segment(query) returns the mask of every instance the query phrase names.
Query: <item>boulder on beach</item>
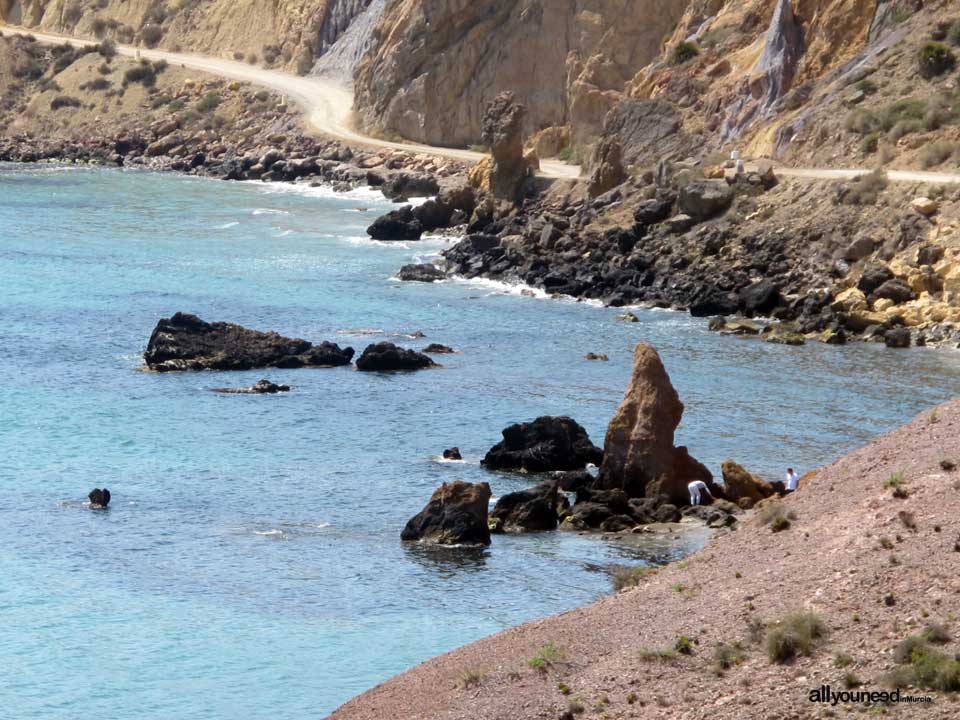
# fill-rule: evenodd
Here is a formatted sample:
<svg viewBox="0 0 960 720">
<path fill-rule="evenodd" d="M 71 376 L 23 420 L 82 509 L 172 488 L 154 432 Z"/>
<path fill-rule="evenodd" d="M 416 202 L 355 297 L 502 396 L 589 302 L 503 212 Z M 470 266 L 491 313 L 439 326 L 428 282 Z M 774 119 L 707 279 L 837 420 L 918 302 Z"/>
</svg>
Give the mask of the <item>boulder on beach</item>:
<svg viewBox="0 0 960 720">
<path fill-rule="evenodd" d="M 502 431 L 503 439 L 486 454 L 482 464 L 490 469 L 524 470 L 530 472 L 545 472 L 559 470 L 579 470 L 591 463 L 598 464 L 602 461 L 602 450 L 593 444 L 584 428 L 569 417 L 557 417 L 543 416 L 531 422 L 511 425 Z"/>
<path fill-rule="evenodd" d="M 731 460 L 726 460 L 721 467 L 724 486 L 724 496 L 730 501 L 737 504 L 741 507 L 748 508 L 760 501 L 776 494 L 775 488 L 769 483 L 748 472 L 742 466 Z"/>
<path fill-rule="evenodd" d="M 406 542 L 420 542 L 444 545 L 490 545 L 490 532 L 488 522 L 488 507 L 492 492 L 486 482 L 472 484 L 461 481 L 445 483 L 435 491 L 426 507 L 419 513 L 408 521 L 401 535 L 401 539 Z"/>
<path fill-rule="evenodd" d="M 357 369 L 361 371 L 389 371 L 416 370 L 434 367 L 438 367 L 436 363 L 426 355 L 410 349 L 399 347 L 391 342 L 380 342 L 367 347 L 356 362 Z"/>
<path fill-rule="evenodd" d="M 212 370 L 245 370 L 267 367 L 289 368 L 308 367 L 332 367 L 350 365 L 355 350 L 327 342 L 315 345 L 305 340 L 285 337 L 273 332 L 260 332 L 229 323 L 208 323 L 191 314 L 177 313 L 173 317 L 160 320 L 150 338 L 144 357 L 148 368 L 157 372 Z"/>
<path fill-rule="evenodd" d="M 367 229 L 367 233 L 373 240 L 388 241 L 398 241 L 419 240 L 424 230 L 422 224 L 416 217 L 411 206 L 404 206 L 397 210 L 391 211 L 376 219 Z"/>
<path fill-rule="evenodd" d="M 676 505 L 686 505 L 690 501 L 686 485 L 693 480 L 703 480 L 714 493 L 713 478 L 703 465 L 694 460 L 685 449 L 674 447 L 674 433 L 681 420 L 684 408 L 656 350 L 648 344 L 642 343 L 636 347 L 632 377 L 624 398 L 608 427 L 600 475 L 594 487 L 605 489 L 620 488 L 631 498 L 663 496 Z"/>
<path fill-rule="evenodd" d="M 253 386 L 246 388 L 215 388 L 210 391 L 222 394 L 274 394 L 290 391 L 290 386 L 277 384 L 265 379 L 259 381 Z"/>
<path fill-rule="evenodd" d="M 108 507 L 111 499 L 111 492 L 106 488 L 96 488 L 88 494 L 88 498 L 91 509 L 104 509 Z"/>
<path fill-rule="evenodd" d="M 490 516 L 490 524 L 492 532 L 505 533 L 542 532 L 556 529 L 559 521 L 558 511 L 565 498 L 559 494 L 557 482 L 547 481 L 532 488 L 504 495 L 497 502 Z"/>
</svg>

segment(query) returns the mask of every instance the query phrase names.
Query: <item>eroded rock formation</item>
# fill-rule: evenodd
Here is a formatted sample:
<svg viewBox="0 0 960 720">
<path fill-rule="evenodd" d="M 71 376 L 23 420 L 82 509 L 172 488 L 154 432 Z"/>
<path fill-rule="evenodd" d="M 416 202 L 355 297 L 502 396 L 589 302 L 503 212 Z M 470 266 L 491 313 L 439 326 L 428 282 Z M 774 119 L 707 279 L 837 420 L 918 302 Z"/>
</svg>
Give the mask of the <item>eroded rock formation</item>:
<svg viewBox="0 0 960 720">
<path fill-rule="evenodd" d="M 558 512 L 566 503 L 565 498 L 558 493 L 558 484 L 554 481 L 547 481 L 532 488 L 504 495 L 497 502 L 490 516 L 490 524 L 493 531 L 506 533 L 519 532 L 536 532 L 554 530 L 558 525 Z"/>
<path fill-rule="evenodd" d="M 690 457 L 686 449 L 674 447 L 674 433 L 681 420 L 684 408 L 656 350 L 648 344 L 640 343 L 635 350 L 633 373 L 624 398 L 609 425 L 605 439 L 604 456 L 597 487 L 622 490 L 631 498 L 666 498 L 676 506 L 689 503 L 687 484 L 694 480 L 704 480 L 714 492 L 712 477 L 705 467 Z"/>
<path fill-rule="evenodd" d="M 410 349 L 399 347 L 389 342 L 380 342 L 367 347 L 356 361 L 356 368 L 361 371 L 401 371 L 416 370 L 437 367 L 436 363 L 426 355 Z"/>
</svg>

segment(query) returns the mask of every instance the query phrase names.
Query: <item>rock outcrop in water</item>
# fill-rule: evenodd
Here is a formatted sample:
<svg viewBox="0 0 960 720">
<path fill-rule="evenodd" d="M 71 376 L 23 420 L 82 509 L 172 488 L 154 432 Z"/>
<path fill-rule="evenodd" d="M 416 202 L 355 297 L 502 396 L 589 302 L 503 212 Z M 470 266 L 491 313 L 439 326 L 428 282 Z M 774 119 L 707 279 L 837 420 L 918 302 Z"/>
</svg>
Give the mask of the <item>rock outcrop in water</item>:
<svg viewBox="0 0 960 720">
<path fill-rule="evenodd" d="M 341 348 L 334 343 L 326 342 L 316 345 L 304 340 L 285 337 L 273 332 L 261 332 L 224 322 L 208 323 L 191 314 L 177 313 L 173 317 L 160 320 L 150 338 L 144 357 L 148 368 L 157 372 L 212 370 L 245 370 L 268 367 L 289 368 L 312 367 L 335 367 L 349 365 L 355 352 L 352 348 Z"/>
<path fill-rule="evenodd" d="M 585 429 L 569 417 L 559 417 L 543 416 L 531 422 L 511 425 L 502 431 L 503 439 L 487 453 L 482 463 L 487 469 L 524 470 L 530 472 L 541 472 L 584 469 L 590 463 L 597 465 L 602 461 L 603 451 L 592 443 Z"/>
<path fill-rule="evenodd" d="M 640 343 L 635 350 L 633 373 L 624 398 L 609 425 L 605 440 L 603 462 L 596 488 L 623 490 L 631 498 L 665 498 L 676 506 L 686 505 L 689 501 L 687 485 L 692 480 L 702 480 L 707 483 L 715 497 L 720 495 L 708 470 L 690 456 L 686 449 L 674 447 L 674 433 L 681 420 L 684 408 L 656 350 L 648 344 Z"/>
<path fill-rule="evenodd" d="M 411 206 L 405 206 L 399 209 L 391 211 L 376 219 L 367 229 L 367 233 L 373 240 L 388 241 L 397 241 L 420 240 L 424 229 L 420 222 L 416 217 Z"/>
<path fill-rule="evenodd" d="M 721 468 L 724 485 L 724 492 L 727 499 L 745 508 L 750 508 L 756 503 L 775 494 L 776 490 L 771 484 L 751 474 L 741 466 L 732 460 L 728 460 L 723 463 Z"/>
<path fill-rule="evenodd" d="M 488 506 L 492 491 L 487 483 L 472 484 L 461 481 L 445 483 L 435 491 L 426 507 L 419 513 L 408 521 L 401 535 L 401 540 L 407 542 L 419 542 L 443 545 L 490 545 L 490 532 L 488 524 Z"/>
<path fill-rule="evenodd" d="M 558 513 L 562 506 L 567 505 L 566 500 L 560 493 L 557 481 L 547 481 L 532 488 L 504 495 L 499 499 L 490 515 L 490 525 L 493 532 L 506 533 L 542 532 L 556 529 L 558 525 Z"/>
<path fill-rule="evenodd" d="M 91 509 L 104 509 L 108 507 L 111 500 L 111 492 L 106 488 L 96 488 L 88 494 L 88 498 Z"/>
<path fill-rule="evenodd" d="M 356 362 L 357 369 L 361 371 L 400 371 L 425 369 L 439 366 L 431 358 L 426 355 L 410 349 L 399 347 L 389 342 L 380 342 L 367 347 Z"/>
<path fill-rule="evenodd" d="M 246 388 L 215 388 L 210 391 L 222 394 L 276 394 L 290 391 L 290 386 L 277 384 L 265 379 L 259 381 L 253 386 Z"/>
</svg>

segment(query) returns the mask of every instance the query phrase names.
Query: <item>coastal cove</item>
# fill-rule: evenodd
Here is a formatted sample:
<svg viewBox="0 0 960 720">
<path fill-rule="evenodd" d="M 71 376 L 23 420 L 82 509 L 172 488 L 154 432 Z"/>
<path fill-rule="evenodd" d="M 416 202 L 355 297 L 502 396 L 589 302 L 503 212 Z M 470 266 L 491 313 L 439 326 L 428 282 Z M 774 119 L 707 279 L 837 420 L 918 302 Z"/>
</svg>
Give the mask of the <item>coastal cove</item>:
<svg viewBox="0 0 960 720">
<path fill-rule="evenodd" d="M 478 462 L 508 424 L 542 415 L 571 415 L 600 443 L 629 375 L 633 347 L 642 340 L 656 345 L 687 408 L 677 438 L 716 474 L 727 457 L 771 479 L 787 465 L 812 470 L 960 391 L 960 353 L 933 349 L 893 351 L 877 345 L 783 347 L 709 332 L 705 321 L 677 312 L 632 309 L 640 323 L 617 322 L 623 310 L 529 296 L 494 282 L 398 283 L 392 276 L 406 263 L 427 261 L 452 241 L 377 243 L 366 238 L 365 227 L 393 206 L 372 189 L 336 194 L 324 187 L 218 182 L 169 174 L 46 166 L 0 165 L 0 366 L 11 382 L 0 418 L 0 487 L 14 502 L 0 508 L 0 603 L 7 621 L 0 659 L 10 669 L 6 703 L 21 719 L 111 715 L 162 718 L 317 716 L 420 661 L 521 622 L 578 607 L 609 591 L 608 566 L 679 558 L 686 548 L 628 548 L 596 536 L 557 532 L 525 537 L 500 536 L 482 553 L 431 552 L 399 544 L 399 531 L 443 480 L 490 481 L 495 497 L 532 485 L 532 478 L 483 470 Z M 141 354 L 155 322 L 178 311 L 357 349 L 384 339 L 417 349 L 436 341 L 459 351 L 438 359 L 443 368 L 417 374 L 369 375 L 346 368 L 159 375 L 143 371 Z M 263 377 L 292 387 L 283 397 L 221 396 L 210 388 L 250 386 Z M 114 493 L 110 512 L 91 514 L 78 505 L 91 488 L 105 485 Z M 435 456 L 454 444 L 464 452 L 465 463 L 440 463 Z M 610 362 L 585 361 L 588 352 L 607 354 Z"/>
</svg>

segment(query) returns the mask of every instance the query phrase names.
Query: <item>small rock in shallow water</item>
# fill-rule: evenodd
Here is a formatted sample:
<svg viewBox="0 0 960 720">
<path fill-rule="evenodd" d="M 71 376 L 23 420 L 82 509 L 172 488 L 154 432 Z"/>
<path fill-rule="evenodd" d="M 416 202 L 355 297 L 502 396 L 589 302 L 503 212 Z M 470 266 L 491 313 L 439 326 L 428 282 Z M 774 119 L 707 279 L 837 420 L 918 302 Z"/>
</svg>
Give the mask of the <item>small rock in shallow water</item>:
<svg viewBox="0 0 960 720">
<path fill-rule="evenodd" d="M 361 371 L 383 371 L 416 370 L 434 367 L 438 367 L 436 363 L 426 355 L 406 348 L 402 348 L 388 342 L 382 342 L 368 346 L 356 362 L 357 369 Z"/>
<path fill-rule="evenodd" d="M 91 509 L 104 509 L 108 507 L 111 499 L 111 492 L 106 488 L 96 488 L 89 493 L 88 497 Z"/>
<path fill-rule="evenodd" d="M 608 361 L 609 359 L 606 354 L 599 354 L 591 352 L 585 355 L 585 359 L 591 361 Z"/>
<path fill-rule="evenodd" d="M 400 539 L 406 542 L 415 541 L 443 545 L 490 545 L 490 532 L 488 524 L 488 511 L 491 491 L 487 482 L 472 484 L 460 481 L 445 483 L 435 491 L 426 507 L 407 522 Z"/>
<path fill-rule="evenodd" d="M 433 343 L 423 348 L 422 352 L 429 354 L 453 354 L 457 352 L 450 347 L 437 343 Z"/>
<path fill-rule="evenodd" d="M 449 460 L 462 460 L 462 456 L 460 451 L 458 447 L 452 447 L 454 448 L 445 449 L 443 452 L 443 458 Z"/>
<path fill-rule="evenodd" d="M 486 454 L 482 464 L 490 469 L 511 469 L 532 472 L 545 472 L 557 470 L 583 470 L 589 463 L 598 464 L 602 461 L 603 451 L 592 443 L 585 429 L 570 417 L 555 417 L 543 416 L 531 422 L 511 425 L 502 431 L 503 439 Z"/>
<path fill-rule="evenodd" d="M 618 315 L 614 318 L 619 321 L 633 323 L 639 323 L 639 318 L 634 314 L 630 312 Z"/>
<path fill-rule="evenodd" d="M 399 280 L 407 282 L 436 282 L 444 279 L 445 275 L 443 271 L 435 265 L 428 263 L 422 264 L 411 264 L 403 266 L 398 273 Z"/>
<path fill-rule="evenodd" d="M 265 379 L 248 388 L 218 388 L 212 389 L 212 392 L 223 394 L 274 394 L 290 391 L 290 386 L 277 384 Z"/>
</svg>

